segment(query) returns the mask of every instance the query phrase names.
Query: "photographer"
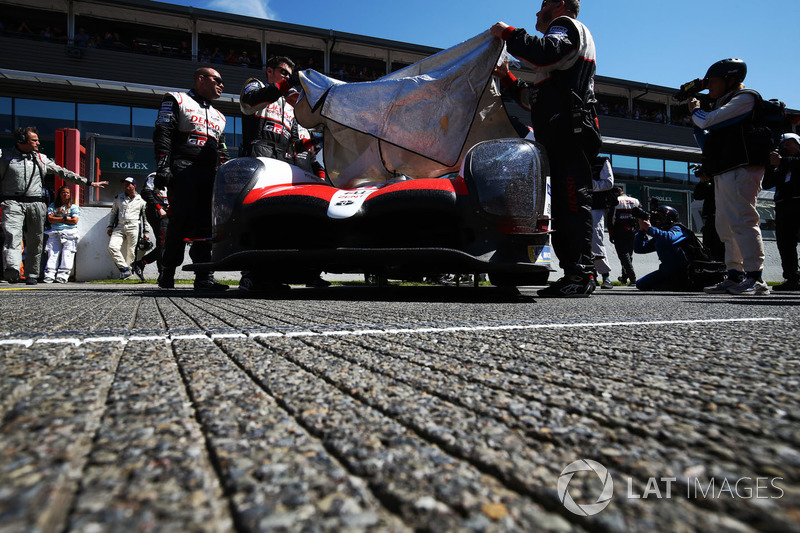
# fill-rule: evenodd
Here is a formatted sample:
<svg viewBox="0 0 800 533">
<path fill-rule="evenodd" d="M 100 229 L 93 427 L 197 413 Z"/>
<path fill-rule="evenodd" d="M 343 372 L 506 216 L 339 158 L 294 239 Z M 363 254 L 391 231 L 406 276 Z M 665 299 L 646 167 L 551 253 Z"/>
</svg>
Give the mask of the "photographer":
<svg viewBox="0 0 800 533">
<path fill-rule="evenodd" d="M 656 252 L 660 262 L 659 269 L 640 278 L 636 283 L 636 287 L 640 290 L 688 291 L 690 289 L 686 272 L 689 261 L 679 243 L 689 238 L 689 230 L 678 223 L 678 213 L 674 208 L 662 205 L 650 214 L 650 220 L 639 218 L 638 223 L 640 231 L 634 236 L 634 252 L 642 254 Z"/>
<path fill-rule="evenodd" d="M 694 174 L 700 180 L 693 190 L 693 199 L 702 201 L 701 216 L 703 223 L 701 230 L 703 238 L 703 243 L 709 250 L 714 260 L 720 262 L 724 261 L 724 245 L 720 239 L 715 227 L 715 213 L 716 209 L 715 202 L 714 184 L 711 176 L 705 173 L 700 165 L 694 165 Z"/>
<path fill-rule="evenodd" d="M 764 251 L 756 208 L 756 200 L 764 175 L 769 149 L 756 134 L 755 112 L 762 99 L 757 92 L 744 88 L 743 82 L 747 72 L 746 64 L 738 59 L 726 59 L 713 64 L 706 73 L 702 86 L 708 89 L 711 100 L 711 111 L 702 110 L 698 98 L 693 98 L 687 103 L 695 128 L 695 135 L 702 152 L 702 165 L 706 172 L 713 176 L 716 202 L 716 229 L 725 247 L 725 261 L 728 274 L 726 279 L 716 285 L 703 289 L 710 294 L 769 294 L 769 289 L 762 279 Z"/>
<path fill-rule="evenodd" d="M 770 165 L 767 170 L 763 182 L 764 189 L 775 187 L 775 210 L 776 240 L 781 262 L 785 282 L 773 288 L 777 291 L 793 291 L 800 290 L 800 272 L 798 268 L 797 246 L 800 229 L 800 135 L 788 133 L 782 136 L 778 151 L 770 153 Z"/>
</svg>

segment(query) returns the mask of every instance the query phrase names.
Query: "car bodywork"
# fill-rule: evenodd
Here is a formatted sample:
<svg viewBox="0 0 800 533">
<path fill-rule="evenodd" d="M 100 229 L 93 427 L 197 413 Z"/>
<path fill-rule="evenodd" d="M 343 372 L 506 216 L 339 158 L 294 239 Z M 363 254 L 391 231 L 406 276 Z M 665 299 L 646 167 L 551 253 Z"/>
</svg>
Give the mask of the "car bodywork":
<svg viewBox="0 0 800 533">
<path fill-rule="evenodd" d="M 549 238 L 549 185 L 546 159 L 537 143 L 517 138 L 480 142 L 466 154 L 460 173 L 440 178 L 392 180 L 348 189 L 339 189 L 289 164 L 267 158 L 238 158 L 222 166 L 215 185 L 214 196 L 212 263 L 191 266 L 192 270 L 257 270 L 280 282 L 302 282 L 322 270 L 330 273 L 367 272 L 394 279 L 413 279 L 437 273 L 487 273 L 496 285 L 524 285 L 545 283 L 551 269 Z"/>
<path fill-rule="evenodd" d="M 544 284 L 551 270 L 549 239 L 549 174 L 546 156 L 536 142 L 520 139 L 503 105 L 498 84 L 491 76 L 504 50 L 503 42 L 485 33 L 373 82 L 346 84 L 313 71 L 301 72 L 302 93 L 294 108 L 298 122 L 308 128 L 317 127 L 323 130 L 323 153 L 327 176 L 326 182 L 283 161 L 260 158 L 238 158 L 221 165 L 214 188 L 212 263 L 191 265 L 191 270 L 243 270 L 260 272 L 274 282 L 304 282 L 322 271 L 334 273 L 365 272 L 393 279 L 416 279 L 422 276 L 452 273 L 488 273 L 492 282 L 501 285 Z"/>
</svg>

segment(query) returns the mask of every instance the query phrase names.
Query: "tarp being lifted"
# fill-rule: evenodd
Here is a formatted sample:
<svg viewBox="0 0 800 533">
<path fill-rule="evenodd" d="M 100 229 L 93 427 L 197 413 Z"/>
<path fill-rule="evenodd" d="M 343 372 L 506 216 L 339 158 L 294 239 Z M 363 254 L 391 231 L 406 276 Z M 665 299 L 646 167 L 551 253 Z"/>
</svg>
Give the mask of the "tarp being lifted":
<svg viewBox="0 0 800 533">
<path fill-rule="evenodd" d="M 504 43 L 487 32 L 372 82 L 345 83 L 311 70 L 300 72 L 303 94 L 296 107 L 296 116 L 300 124 L 308 128 L 324 124 L 323 156 L 328 176 L 336 187 L 350 188 L 367 183 L 388 181 L 400 174 L 413 178 L 437 177 L 458 170 L 466 151 L 479 141 L 517 136 L 501 101 L 497 84 L 491 75 L 503 51 Z"/>
</svg>

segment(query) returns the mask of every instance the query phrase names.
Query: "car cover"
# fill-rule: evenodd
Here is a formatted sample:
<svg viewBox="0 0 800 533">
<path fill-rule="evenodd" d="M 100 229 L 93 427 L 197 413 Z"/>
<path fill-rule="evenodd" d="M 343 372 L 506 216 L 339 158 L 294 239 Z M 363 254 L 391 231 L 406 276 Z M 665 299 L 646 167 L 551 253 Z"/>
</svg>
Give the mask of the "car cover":
<svg viewBox="0 0 800 533">
<path fill-rule="evenodd" d="M 479 141 L 517 136 L 502 103 L 498 84 L 491 74 L 504 52 L 504 43 L 487 32 L 374 81 L 346 84 L 310 69 L 300 72 L 302 94 L 296 106 L 296 116 L 300 124 L 308 128 L 324 125 L 323 157 L 329 179 L 336 187 L 347 188 L 392 180 L 401 175 L 412 178 L 438 177 L 456 171 L 468 149 Z"/>
</svg>

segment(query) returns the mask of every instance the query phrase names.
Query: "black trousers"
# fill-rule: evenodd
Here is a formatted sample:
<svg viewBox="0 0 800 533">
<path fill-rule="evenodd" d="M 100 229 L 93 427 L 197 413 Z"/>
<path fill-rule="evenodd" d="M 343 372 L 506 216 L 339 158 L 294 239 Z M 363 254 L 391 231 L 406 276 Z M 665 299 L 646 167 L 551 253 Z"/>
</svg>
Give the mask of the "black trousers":
<svg viewBox="0 0 800 533">
<path fill-rule="evenodd" d="M 776 203 L 775 212 L 776 236 L 776 242 L 781 260 L 781 264 L 784 278 L 788 280 L 795 280 L 800 279 L 800 273 L 798 269 L 798 256 L 797 247 L 800 231 L 800 199 L 795 198 Z"/>
<path fill-rule="evenodd" d="M 189 253 L 193 263 L 203 263 L 211 261 L 212 211 L 212 197 L 214 177 L 214 171 L 195 164 L 179 170 L 173 170 L 173 177 L 168 187 L 169 207 L 169 220 L 164 242 L 164 249 L 162 257 L 163 266 L 167 268 L 176 268 L 182 264 L 184 258 L 186 239 L 193 240 Z"/>
<path fill-rule="evenodd" d="M 635 233 L 627 230 L 618 229 L 614 231 L 614 245 L 621 265 L 622 273 L 622 277 L 632 280 L 637 278 L 632 262 L 634 243 L 634 237 Z"/>
<path fill-rule="evenodd" d="M 553 233 L 552 238 L 553 249 L 565 274 L 584 274 L 593 270 L 593 257 L 591 249 L 593 226 L 591 211 L 592 185 L 592 171 L 591 162 L 597 154 L 587 154 L 577 143 L 575 138 L 543 140 L 550 166 Z"/>
</svg>

